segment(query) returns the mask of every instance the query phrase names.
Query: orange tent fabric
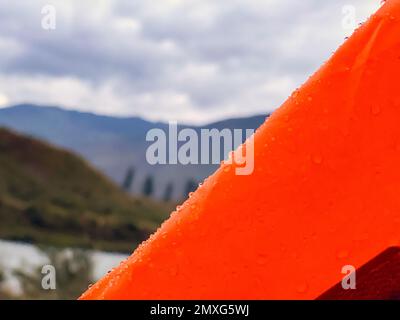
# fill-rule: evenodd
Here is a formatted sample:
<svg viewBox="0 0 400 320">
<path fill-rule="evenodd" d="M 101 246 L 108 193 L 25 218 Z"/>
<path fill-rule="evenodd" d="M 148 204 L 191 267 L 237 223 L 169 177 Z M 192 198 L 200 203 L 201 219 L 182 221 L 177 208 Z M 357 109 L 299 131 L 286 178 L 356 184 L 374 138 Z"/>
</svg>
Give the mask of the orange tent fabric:
<svg viewBox="0 0 400 320">
<path fill-rule="evenodd" d="M 135 251 L 133 255 L 87 291 L 81 299 L 314 299 L 342 279 L 341 269 L 345 265 L 361 266 L 388 247 L 400 242 L 400 0 L 392 0 L 386 2 L 331 58 L 264 123 L 254 136 L 255 170 L 251 175 L 235 175 L 235 164 L 225 164 L 200 187 L 189 200 L 163 224 L 161 228 Z"/>
</svg>

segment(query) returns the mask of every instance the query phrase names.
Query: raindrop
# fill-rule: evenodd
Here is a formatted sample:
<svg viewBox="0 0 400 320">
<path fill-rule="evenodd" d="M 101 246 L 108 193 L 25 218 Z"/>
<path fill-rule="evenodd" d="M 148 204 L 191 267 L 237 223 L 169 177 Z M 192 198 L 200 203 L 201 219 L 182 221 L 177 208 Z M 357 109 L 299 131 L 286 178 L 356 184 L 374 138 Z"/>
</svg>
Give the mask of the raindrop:
<svg viewBox="0 0 400 320">
<path fill-rule="evenodd" d="M 170 275 L 174 277 L 178 275 L 178 270 L 174 267 L 173 266 L 170 270 Z"/>
<path fill-rule="evenodd" d="M 171 212 L 170 216 L 171 218 L 176 216 L 178 214 L 176 213 L 178 212 L 175 211 Z"/>
<path fill-rule="evenodd" d="M 341 259 L 348 257 L 349 253 L 347 250 L 342 250 L 338 252 L 337 256 L 340 260 Z"/>
<path fill-rule="evenodd" d="M 319 165 L 320 164 L 324 161 L 323 160 L 321 156 L 319 155 L 314 155 L 312 158 L 312 159 L 314 163 Z"/>
<path fill-rule="evenodd" d="M 298 285 L 296 289 L 297 293 L 305 293 L 308 289 L 308 285 L 306 283 L 302 283 Z"/>
<path fill-rule="evenodd" d="M 257 260 L 257 264 L 261 265 L 265 265 L 267 261 L 266 256 L 262 254 L 260 255 L 259 256 Z"/>
<path fill-rule="evenodd" d="M 112 269 L 107 271 L 107 274 L 109 274 L 114 271 L 114 268 L 112 268 Z"/>
<path fill-rule="evenodd" d="M 378 115 L 381 111 L 381 109 L 379 105 L 375 105 L 375 103 L 371 108 L 371 113 L 374 115 Z"/>
</svg>

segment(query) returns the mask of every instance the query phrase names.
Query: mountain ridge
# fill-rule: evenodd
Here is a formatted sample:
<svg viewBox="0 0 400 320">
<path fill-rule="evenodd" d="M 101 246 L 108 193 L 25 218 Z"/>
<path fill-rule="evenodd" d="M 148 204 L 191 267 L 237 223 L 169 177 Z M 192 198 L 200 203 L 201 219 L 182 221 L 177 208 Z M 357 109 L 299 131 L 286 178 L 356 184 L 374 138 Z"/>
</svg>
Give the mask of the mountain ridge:
<svg viewBox="0 0 400 320">
<path fill-rule="evenodd" d="M 68 110 L 55 106 L 41 106 L 30 104 L 22 104 L 0 109 L 0 125 L 49 142 L 77 153 L 118 184 L 121 184 L 129 168 L 134 167 L 135 171 L 134 181 L 130 192 L 137 194 L 141 193 L 143 183 L 149 175 L 154 176 L 156 188 L 153 196 L 161 199 L 168 184 L 174 184 L 173 198 L 177 200 L 184 198 L 186 184 L 189 180 L 200 182 L 217 168 L 217 165 L 162 165 L 152 166 L 147 163 L 145 154 L 149 144 L 146 140 L 146 134 L 150 129 L 157 128 L 168 131 L 168 123 L 158 122 L 152 122 L 139 117 L 116 117 L 72 110 Z M 217 121 L 204 125 L 192 125 L 180 124 L 179 128 L 191 128 L 197 131 L 201 128 L 256 129 L 264 122 L 266 115 L 243 118 L 235 118 Z"/>
</svg>

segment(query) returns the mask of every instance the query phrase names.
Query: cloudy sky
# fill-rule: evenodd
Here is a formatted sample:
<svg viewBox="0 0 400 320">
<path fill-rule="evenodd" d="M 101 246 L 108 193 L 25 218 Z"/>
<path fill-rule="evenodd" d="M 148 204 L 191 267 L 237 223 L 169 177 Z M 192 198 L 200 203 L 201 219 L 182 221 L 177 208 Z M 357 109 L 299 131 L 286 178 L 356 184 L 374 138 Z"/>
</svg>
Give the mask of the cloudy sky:
<svg viewBox="0 0 400 320">
<path fill-rule="evenodd" d="M 202 123 L 228 117 L 265 113 L 279 106 L 295 88 L 303 82 L 344 40 L 353 26 L 363 21 L 380 6 L 380 0 L 136 0 L 16 0 L 12 1 L 0 0 L 0 107 L 23 102 L 60 106 L 103 114 L 138 116 L 153 120 L 175 120 L 190 123 Z M 56 30 L 45 30 L 41 25 L 46 13 L 41 10 L 48 3 L 56 9 Z"/>
</svg>

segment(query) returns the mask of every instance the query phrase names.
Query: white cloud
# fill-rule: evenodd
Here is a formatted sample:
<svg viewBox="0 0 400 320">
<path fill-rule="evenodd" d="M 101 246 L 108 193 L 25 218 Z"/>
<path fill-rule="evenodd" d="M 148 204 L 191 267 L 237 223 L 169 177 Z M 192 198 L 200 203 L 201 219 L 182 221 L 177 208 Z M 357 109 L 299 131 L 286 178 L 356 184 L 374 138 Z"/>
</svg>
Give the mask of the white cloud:
<svg viewBox="0 0 400 320">
<path fill-rule="evenodd" d="M 0 94 L 0 107 L 2 107 L 6 106 L 9 102 L 9 100 L 7 96 L 1 93 Z"/>
<path fill-rule="evenodd" d="M 135 34 L 141 31 L 142 27 L 141 22 L 133 18 L 119 17 L 114 20 L 114 28 L 115 28 L 117 32 L 130 32 Z"/>
</svg>

